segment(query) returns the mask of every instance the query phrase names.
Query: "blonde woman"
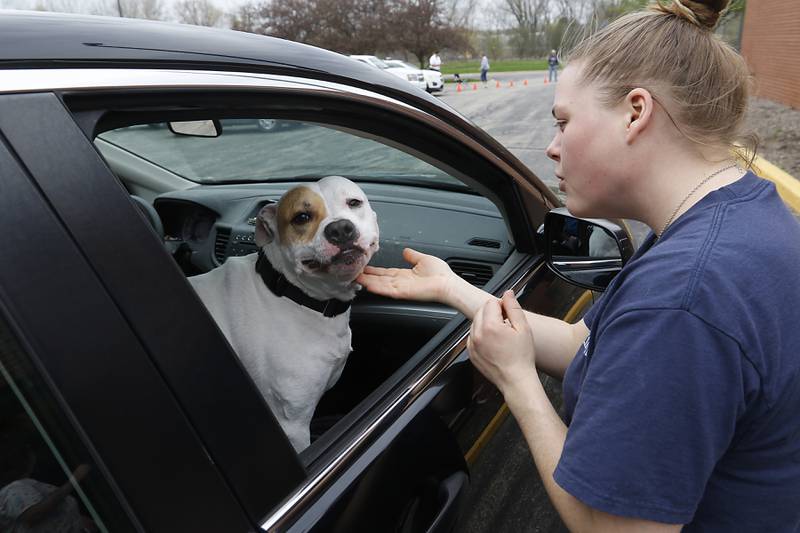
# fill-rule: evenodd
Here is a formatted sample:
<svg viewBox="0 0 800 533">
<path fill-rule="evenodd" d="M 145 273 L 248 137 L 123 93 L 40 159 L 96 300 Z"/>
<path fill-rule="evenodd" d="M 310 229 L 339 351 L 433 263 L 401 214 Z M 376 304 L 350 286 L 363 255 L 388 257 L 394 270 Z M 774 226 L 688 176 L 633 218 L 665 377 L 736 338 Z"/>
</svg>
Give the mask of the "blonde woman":
<svg viewBox="0 0 800 533">
<path fill-rule="evenodd" d="M 568 209 L 577 216 L 632 218 L 646 223 L 653 231 L 587 316 L 575 326 L 523 311 L 510 292 L 498 300 L 458 279 L 441 260 L 409 250 L 404 253 L 413 270 L 368 269 L 359 281 L 371 291 L 393 297 L 443 301 L 473 319 L 469 345 L 472 363 L 498 386 L 524 434 L 550 498 L 566 525 L 573 531 L 631 531 L 800 532 L 800 275 L 800 227 L 770 183 L 739 167 L 730 156 L 746 110 L 748 74 L 742 58 L 711 32 L 729 0 L 672 0 L 623 17 L 575 47 L 557 87 L 553 109 L 557 130 L 546 154 L 554 160 Z M 563 379 L 566 423 L 553 411 L 534 368 Z"/>
</svg>

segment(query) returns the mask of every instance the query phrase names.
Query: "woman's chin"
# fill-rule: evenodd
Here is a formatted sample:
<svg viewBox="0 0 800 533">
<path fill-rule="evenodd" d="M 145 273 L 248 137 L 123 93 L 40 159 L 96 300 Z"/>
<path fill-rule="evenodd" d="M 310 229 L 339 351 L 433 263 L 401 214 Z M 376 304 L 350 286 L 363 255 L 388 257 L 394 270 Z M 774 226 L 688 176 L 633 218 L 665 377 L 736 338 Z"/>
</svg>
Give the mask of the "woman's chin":
<svg viewBox="0 0 800 533">
<path fill-rule="evenodd" d="M 583 203 L 579 201 L 573 196 L 568 195 L 565 201 L 565 205 L 567 209 L 572 216 L 579 217 L 587 217 L 587 206 Z"/>
</svg>

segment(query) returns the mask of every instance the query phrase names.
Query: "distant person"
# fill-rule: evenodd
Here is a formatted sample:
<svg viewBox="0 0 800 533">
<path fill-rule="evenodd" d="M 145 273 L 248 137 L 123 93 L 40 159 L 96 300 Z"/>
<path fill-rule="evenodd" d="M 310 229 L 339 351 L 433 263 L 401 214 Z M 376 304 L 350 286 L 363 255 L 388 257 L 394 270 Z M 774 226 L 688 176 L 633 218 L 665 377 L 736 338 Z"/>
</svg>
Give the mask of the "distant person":
<svg viewBox="0 0 800 533">
<path fill-rule="evenodd" d="M 552 49 L 550 53 L 547 60 L 549 69 L 548 80 L 550 82 L 557 82 L 559 62 L 556 50 Z"/>
<path fill-rule="evenodd" d="M 481 59 L 480 68 L 480 76 L 485 88 L 487 86 L 488 76 L 488 72 L 490 68 L 489 60 L 485 54 L 483 54 Z"/>
<path fill-rule="evenodd" d="M 438 55 L 438 51 L 434 51 L 432 55 L 430 56 L 429 61 L 429 68 L 432 70 L 440 71 L 442 62 L 440 56 Z"/>
</svg>

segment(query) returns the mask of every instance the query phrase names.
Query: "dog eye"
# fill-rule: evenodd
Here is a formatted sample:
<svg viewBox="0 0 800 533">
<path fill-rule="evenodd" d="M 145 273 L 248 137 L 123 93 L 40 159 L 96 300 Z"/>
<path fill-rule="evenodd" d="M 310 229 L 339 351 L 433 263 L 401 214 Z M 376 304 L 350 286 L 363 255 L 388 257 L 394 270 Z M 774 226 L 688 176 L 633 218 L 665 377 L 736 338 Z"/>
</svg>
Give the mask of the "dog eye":
<svg viewBox="0 0 800 533">
<path fill-rule="evenodd" d="M 310 214 L 306 212 L 301 212 L 292 219 L 292 223 L 298 225 L 302 225 L 308 223 L 312 218 Z"/>
<path fill-rule="evenodd" d="M 351 199 L 347 201 L 347 205 L 351 208 L 356 208 L 360 207 L 363 203 L 362 200 L 356 199 Z"/>
</svg>

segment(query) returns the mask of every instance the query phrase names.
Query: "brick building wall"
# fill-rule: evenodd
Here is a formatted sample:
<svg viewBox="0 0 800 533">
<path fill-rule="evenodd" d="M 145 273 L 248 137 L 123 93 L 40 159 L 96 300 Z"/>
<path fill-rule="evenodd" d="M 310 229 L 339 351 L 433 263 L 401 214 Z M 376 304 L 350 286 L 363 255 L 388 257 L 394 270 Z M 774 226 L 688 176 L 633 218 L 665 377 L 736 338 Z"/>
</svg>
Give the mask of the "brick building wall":
<svg viewBox="0 0 800 533">
<path fill-rule="evenodd" d="M 741 51 L 755 79 L 755 94 L 760 97 L 767 98 L 800 110 L 800 0 L 748 0 L 746 5 L 741 44 Z"/>
</svg>

